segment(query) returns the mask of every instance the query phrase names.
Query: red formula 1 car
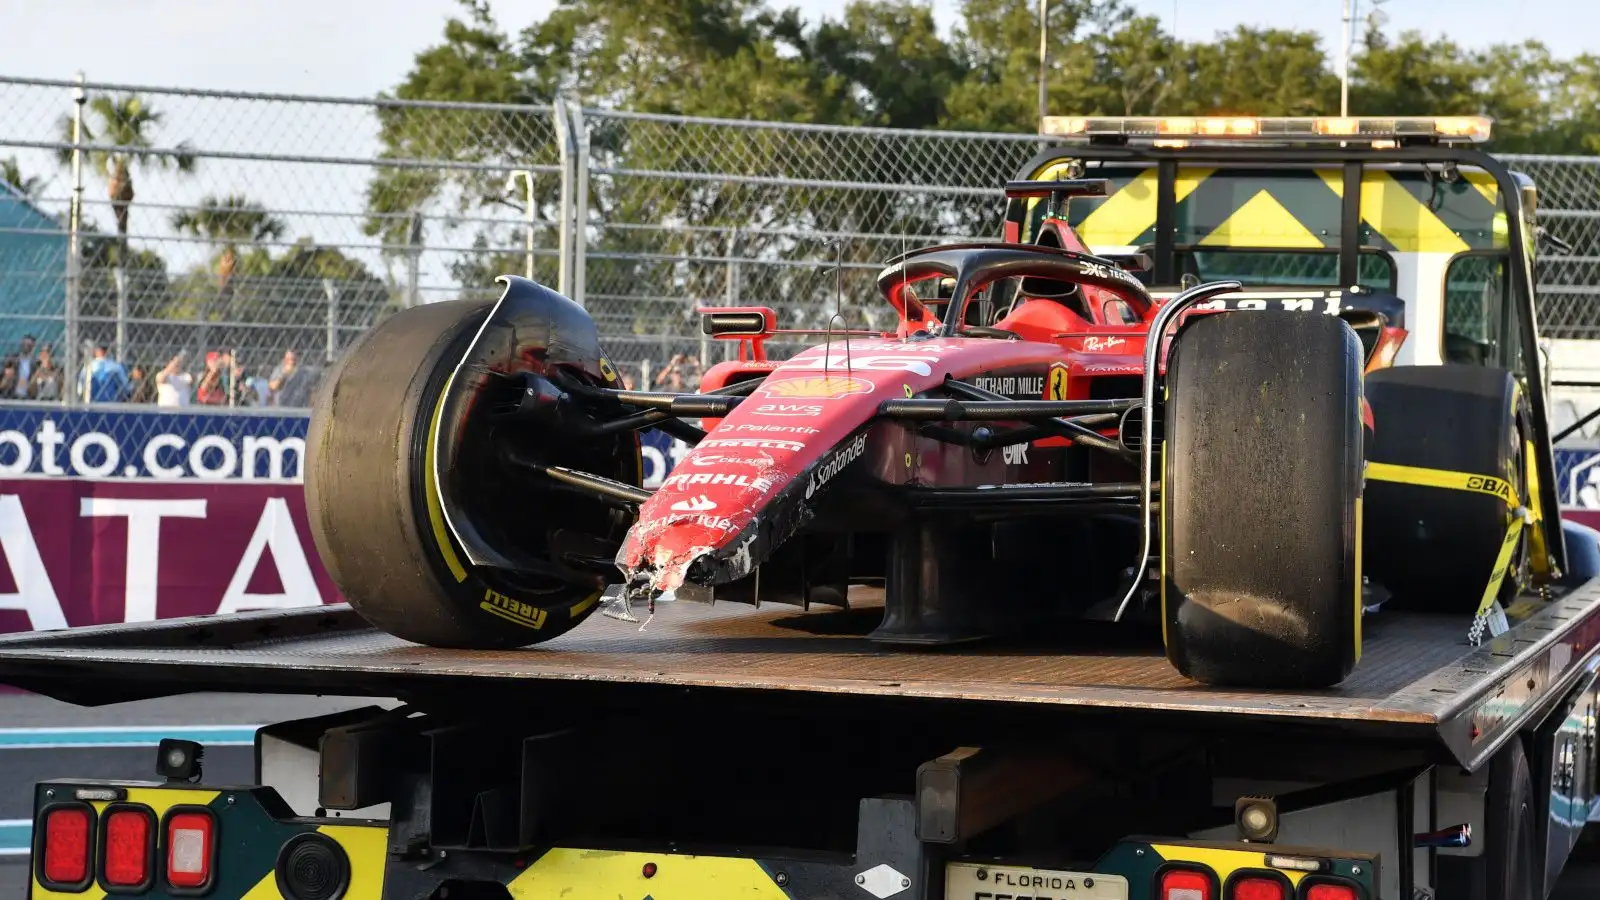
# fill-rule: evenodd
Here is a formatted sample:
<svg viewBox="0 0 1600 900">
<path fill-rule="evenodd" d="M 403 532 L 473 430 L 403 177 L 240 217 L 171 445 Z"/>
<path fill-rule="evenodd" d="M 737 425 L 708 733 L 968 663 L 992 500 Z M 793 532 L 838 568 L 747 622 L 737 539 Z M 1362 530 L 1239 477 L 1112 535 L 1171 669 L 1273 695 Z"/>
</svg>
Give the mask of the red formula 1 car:
<svg viewBox="0 0 1600 900">
<path fill-rule="evenodd" d="M 630 617 L 663 597 L 847 606 L 855 586 L 881 589 L 884 614 L 869 640 L 923 646 L 1018 633 L 1086 617 L 1159 624 L 1170 661 L 1188 676 L 1214 685 L 1323 686 L 1340 682 L 1357 664 L 1363 608 L 1375 599 L 1366 575 L 1403 568 L 1416 543 L 1363 549 L 1364 471 L 1373 420 L 1362 391 L 1365 373 L 1386 367 L 1405 336 L 1372 293 L 1321 290 L 1269 306 L 1232 281 L 1193 285 L 1160 303 L 1141 280 L 1138 255 L 1115 260 L 1087 254 L 1063 219 L 1048 212 L 1034 242 L 948 244 L 907 253 L 882 270 L 877 285 L 900 317 L 894 333 L 843 333 L 780 362 L 763 358 L 776 318 L 768 308 L 703 310 L 707 333 L 743 342 L 739 359 L 709 370 L 698 394 L 623 391 L 589 317 L 579 306 L 534 282 L 508 276 L 499 302 L 429 304 L 393 316 L 350 352 L 320 391 L 308 441 L 307 497 L 317 544 L 334 579 L 354 607 L 384 631 L 428 645 L 489 648 L 527 645 L 563 634 L 604 604 Z M 657 491 L 642 489 L 638 430 L 658 427 L 694 445 Z M 1011 196 L 1042 196 L 1053 204 L 1106 190 L 1102 181 L 1013 184 Z"/>
</svg>

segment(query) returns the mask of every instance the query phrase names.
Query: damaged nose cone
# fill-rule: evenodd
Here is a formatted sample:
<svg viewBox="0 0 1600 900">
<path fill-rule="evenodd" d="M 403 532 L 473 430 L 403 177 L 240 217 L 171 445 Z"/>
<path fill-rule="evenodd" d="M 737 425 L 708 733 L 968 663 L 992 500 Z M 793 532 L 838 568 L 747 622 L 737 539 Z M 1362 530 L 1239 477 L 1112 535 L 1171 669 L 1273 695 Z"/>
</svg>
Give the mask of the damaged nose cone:
<svg viewBox="0 0 1600 900">
<path fill-rule="evenodd" d="M 645 605 L 648 615 L 653 615 L 655 602 L 665 592 L 655 587 L 654 580 L 648 572 L 633 572 L 617 591 L 604 600 L 600 611 L 603 616 L 630 622 L 639 622 L 638 617 L 633 614 L 632 609 L 637 605 Z"/>
<path fill-rule="evenodd" d="M 626 580 L 616 593 L 603 601 L 601 614 L 626 621 L 639 621 L 631 610 L 642 603 L 649 615 L 653 615 L 656 603 L 683 599 L 709 602 L 712 598 L 708 585 L 714 574 L 714 554 L 707 552 L 696 556 L 686 562 L 669 560 L 659 565 L 624 569 Z"/>
</svg>

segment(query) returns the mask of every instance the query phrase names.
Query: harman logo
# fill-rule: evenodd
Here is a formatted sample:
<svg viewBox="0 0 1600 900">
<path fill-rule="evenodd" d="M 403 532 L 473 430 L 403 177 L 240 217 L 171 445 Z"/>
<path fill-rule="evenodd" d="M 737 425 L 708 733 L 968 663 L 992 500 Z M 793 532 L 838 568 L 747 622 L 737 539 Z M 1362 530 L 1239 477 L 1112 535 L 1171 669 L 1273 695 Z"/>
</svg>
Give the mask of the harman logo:
<svg viewBox="0 0 1600 900">
<path fill-rule="evenodd" d="M 850 395 L 872 393 L 873 383 L 858 378 L 825 375 L 819 376 L 787 379 L 765 383 L 758 393 L 769 398 L 794 398 L 799 399 L 820 398 L 833 399 Z"/>
<path fill-rule="evenodd" d="M 811 499 L 815 493 L 846 467 L 864 453 L 867 434 L 863 432 L 855 437 L 846 445 L 838 449 L 832 458 L 819 465 L 813 472 L 809 480 L 805 494 L 807 500 Z"/>
</svg>

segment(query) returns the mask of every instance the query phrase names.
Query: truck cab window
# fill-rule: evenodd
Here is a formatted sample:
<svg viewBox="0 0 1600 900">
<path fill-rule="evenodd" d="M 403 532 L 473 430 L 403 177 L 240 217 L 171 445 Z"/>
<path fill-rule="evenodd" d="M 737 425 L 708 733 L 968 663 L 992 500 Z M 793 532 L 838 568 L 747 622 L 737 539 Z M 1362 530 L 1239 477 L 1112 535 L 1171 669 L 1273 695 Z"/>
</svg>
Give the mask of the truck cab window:
<svg viewBox="0 0 1600 900">
<path fill-rule="evenodd" d="M 1512 346 L 1517 345 L 1513 336 L 1504 335 L 1504 313 L 1510 300 L 1509 264 L 1504 254 L 1464 254 L 1452 261 L 1445 276 L 1444 331 L 1443 356 L 1446 362 L 1485 365 L 1502 365 L 1502 344 L 1510 337 Z"/>
</svg>

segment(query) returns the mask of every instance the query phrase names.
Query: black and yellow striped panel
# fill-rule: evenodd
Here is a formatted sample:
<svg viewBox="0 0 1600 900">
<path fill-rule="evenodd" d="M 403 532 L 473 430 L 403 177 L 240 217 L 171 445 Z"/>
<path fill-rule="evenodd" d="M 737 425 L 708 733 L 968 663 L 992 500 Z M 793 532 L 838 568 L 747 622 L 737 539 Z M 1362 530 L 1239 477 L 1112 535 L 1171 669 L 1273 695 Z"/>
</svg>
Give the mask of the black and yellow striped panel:
<svg viewBox="0 0 1600 900">
<path fill-rule="evenodd" d="M 1343 176 L 1341 168 L 1265 169 L 1241 165 L 1222 168 L 1179 165 L 1175 189 L 1176 244 L 1196 247 L 1271 249 L 1338 249 L 1342 235 Z M 1361 203 L 1361 245 L 1398 253 L 1452 253 L 1506 247 L 1504 210 L 1491 176 L 1472 171 L 1449 183 L 1420 170 L 1371 168 L 1363 172 Z M 1154 241 L 1156 209 L 1156 168 L 1152 166 L 1109 166 L 1091 171 L 1091 177 L 1109 179 L 1112 191 L 1104 198 L 1072 198 L 1067 222 L 1089 246 L 1151 245 Z M 1044 166 L 1034 177 L 1041 181 L 1065 176 L 1065 162 Z M 1031 224 L 1038 199 L 1028 200 Z"/>
<path fill-rule="evenodd" d="M 273 869 L 280 848 L 291 838 L 305 832 L 321 832 L 342 846 L 350 860 L 350 881 L 344 900 L 382 900 L 388 829 L 380 825 L 338 824 L 323 820 L 274 819 L 252 791 L 160 786 L 126 788 L 126 803 L 147 805 L 159 819 L 173 806 L 206 806 L 217 819 L 216 882 L 206 896 L 210 900 L 282 900 Z M 107 893 L 96 884 L 78 893 L 48 891 L 34 879 L 31 896 L 36 900 L 103 900 Z M 36 806 L 73 798 L 73 784 L 40 784 Z M 158 900 L 171 898 L 158 880 L 151 890 L 137 896 Z M 91 802 L 98 816 L 104 812 L 108 802 Z M 55 797 L 45 796 L 47 791 L 55 791 Z"/>
</svg>

